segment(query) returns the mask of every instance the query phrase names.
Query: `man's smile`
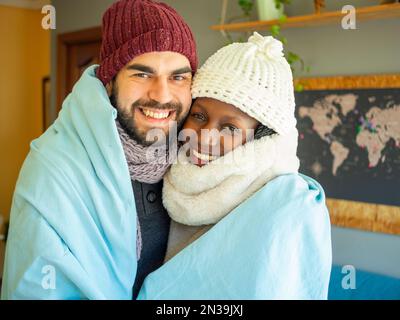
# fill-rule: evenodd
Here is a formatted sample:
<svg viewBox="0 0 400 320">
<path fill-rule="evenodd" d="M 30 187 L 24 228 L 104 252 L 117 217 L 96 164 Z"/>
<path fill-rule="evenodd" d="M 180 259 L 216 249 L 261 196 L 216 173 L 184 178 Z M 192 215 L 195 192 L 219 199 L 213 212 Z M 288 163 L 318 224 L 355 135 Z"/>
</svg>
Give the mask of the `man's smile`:
<svg viewBox="0 0 400 320">
<path fill-rule="evenodd" d="M 139 117 L 141 119 L 152 124 L 152 125 L 157 124 L 164 126 L 166 124 L 170 121 L 175 119 L 176 114 L 176 110 L 172 109 L 168 110 L 169 109 L 157 109 L 151 108 L 137 107 L 139 108 L 135 108 L 135 112 Z"/>
</svg>

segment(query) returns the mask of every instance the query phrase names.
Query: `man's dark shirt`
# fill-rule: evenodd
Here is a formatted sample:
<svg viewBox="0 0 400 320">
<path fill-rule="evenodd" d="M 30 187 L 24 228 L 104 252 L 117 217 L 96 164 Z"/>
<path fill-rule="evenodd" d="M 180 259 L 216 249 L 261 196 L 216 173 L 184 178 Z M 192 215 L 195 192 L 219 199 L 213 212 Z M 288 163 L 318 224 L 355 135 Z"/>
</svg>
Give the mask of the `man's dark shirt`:
<svg viewBox="0 0 400 320">
<path fill-rule="evenodd" d="M 136 299 L 142 285 L 146 276 L 161 266 L 164 260 L 166 252 L 170 225 L 170 219 L 167 212 L 162 204 L 162 189 L 163 183 L 162 181 L 156 184 L 147 184 L 136 181 L 132 181 L 137 213 L 140 225 L 142 241 L 142 248 L 137 270 L 135 282 L 133 288 L 133 299 Z"/>
</svg>

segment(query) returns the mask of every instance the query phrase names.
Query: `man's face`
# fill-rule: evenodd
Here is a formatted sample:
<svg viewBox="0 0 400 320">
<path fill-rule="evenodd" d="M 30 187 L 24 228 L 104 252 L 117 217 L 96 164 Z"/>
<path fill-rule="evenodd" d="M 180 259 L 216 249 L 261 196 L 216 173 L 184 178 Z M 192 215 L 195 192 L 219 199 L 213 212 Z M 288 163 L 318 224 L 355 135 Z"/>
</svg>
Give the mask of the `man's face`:
<svg viewBox="0 0 400 320">
<path fill-rule="evenodd" d="M 149 145 L 154 141 L 146 141 L 146 136 L 150 129 L 161 129 L 168 136 L 170 122 L 176 121 L 179 129 L 189 112 L 191 101 L 191 91 L 192 71 L 188 59 L 179 53 L 171 52 L 151 52 L 136 57 L 132 60 L 118 73 L 116 77 L 107 87 L 111 102 L 118 111 L 118 119 L 122 126 L 132 138 L 142 145 Z"/>
</svg>

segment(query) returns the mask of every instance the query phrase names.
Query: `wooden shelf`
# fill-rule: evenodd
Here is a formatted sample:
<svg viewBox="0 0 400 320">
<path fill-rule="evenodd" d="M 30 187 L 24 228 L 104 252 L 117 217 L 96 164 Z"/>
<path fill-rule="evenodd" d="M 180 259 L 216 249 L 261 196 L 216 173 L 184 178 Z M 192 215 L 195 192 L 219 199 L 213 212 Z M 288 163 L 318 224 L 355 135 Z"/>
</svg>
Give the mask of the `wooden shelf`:
<svg viewBox="0 0 400 320">
<path fill-rule="evenodd" d="M 211 30 L 222 30 L 234 32 L 252 31 L 261 30 L 268 30 L 273 24 L 281 24 L 282 28 L 295 28 L 308 27 L 331 24 L 336 23 L 340 25 L 341 21 L 345 14 L 340 11 L 333 11 L 331 12 L 323 12 L 319 14 L 313 14 L 309 15 L 288 17 L 286 21 L 282 25 L 278 20 L 264 21 L 255 21 L 211 26 Z M 356 20 L 358 24 L 360 21 L 384 19 L 400 17 L 400 3 L 388 4 L 368 7 L 356 8 Z"/>
</svg>

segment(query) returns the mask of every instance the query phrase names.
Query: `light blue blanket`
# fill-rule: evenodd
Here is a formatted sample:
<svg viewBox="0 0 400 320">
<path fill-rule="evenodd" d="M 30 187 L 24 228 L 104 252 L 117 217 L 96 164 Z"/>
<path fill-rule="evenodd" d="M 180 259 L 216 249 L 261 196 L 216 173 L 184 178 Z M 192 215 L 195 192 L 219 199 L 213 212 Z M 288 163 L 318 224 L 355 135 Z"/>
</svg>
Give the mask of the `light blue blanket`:
<svg viewBox="0 0 400 320">
<path fill-rule="evenodd" d="M 147 277 L 139 295 L 138 299 L 327 299 L 331 265 L 331 246 L 330 223 L 323 190 L 316 181 L 304 175 L 291 174 L 281 176 L 271 181 L 254 195 L 234 210 L 205 234 L 186 248 L 160 268 Z"/>
<path fill-rule="evenodd" d="M 96 299 L 131 299 L 133 285 L 137 268 L 136 255 L 136 210 L 130 177 L 115 123 L 116 111 L 111 105 L 104 86 L 95 76 L 95 65 L 85 71 L 85 72 L 63 104 L 62 110 L 58 118 L 45 134 L 32 142 L 30 152 L 23 165 L 16 187 L 11 212 L 9 237 L 7 243 L 2 293 L 2 299 L 20 298 L 69 299 L 83 298 Z M 54 273 L 56 277 L 55 289 L 52 280 Z"/>
<path fill-rule="evenodd" d="M 131 299 L 137 266 L 136 257 L 136 209 L 129 173 L 115 124 L 116 110 L 111 106 L 104 87 L 94 74 L 96 66 L 88 68 L 64 103 L 60 116 L 45 134 L 31 143 L 31 150 L 21 170 L 13 200 L 3 280 L 2 299 Z M 317 182 L 303 175 L 286 175 L 273 180 L 209 231 L 159 269 L 148 276 L 139 295 L 140 299 L 275 299 L 283 298 L 306 299 L 312 298 L 325 299 L 327 294 L 331 263 L 330 225 L 323 190 Z"/>
</svg>

